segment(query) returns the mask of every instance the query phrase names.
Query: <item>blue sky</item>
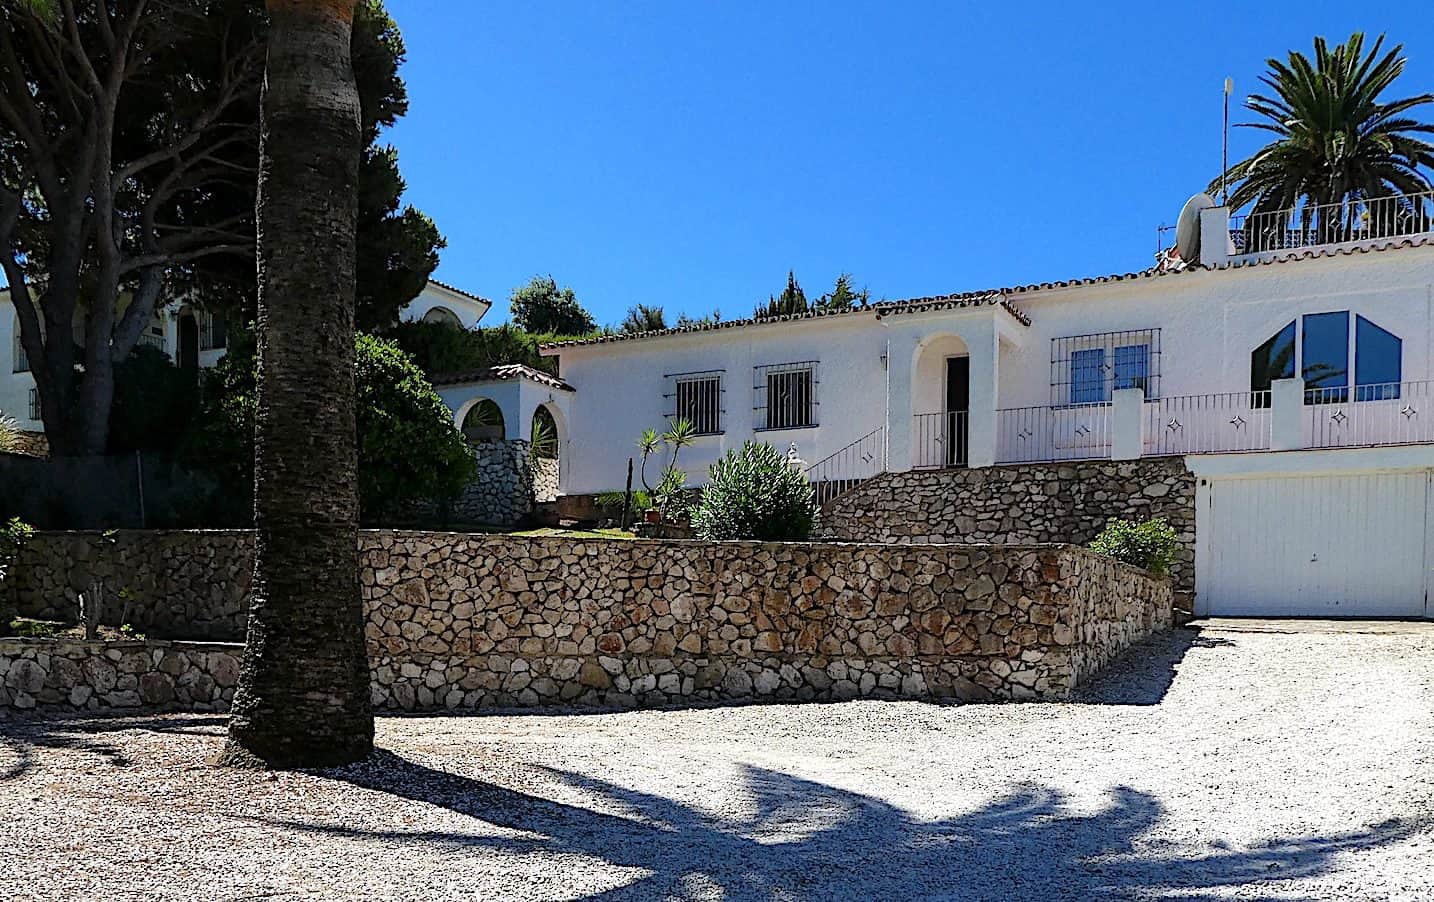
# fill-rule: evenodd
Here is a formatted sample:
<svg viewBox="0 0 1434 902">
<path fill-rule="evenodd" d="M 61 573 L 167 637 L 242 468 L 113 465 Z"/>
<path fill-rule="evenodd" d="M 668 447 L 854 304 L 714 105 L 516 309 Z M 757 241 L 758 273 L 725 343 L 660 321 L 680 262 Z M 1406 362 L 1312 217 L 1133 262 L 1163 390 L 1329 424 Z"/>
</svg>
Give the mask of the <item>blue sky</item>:
<svg viewBox="0 0 1434 902">
<path fill-rule="evenodd" d="M 892 2 L 477 2 L 470 0 L 387 0 L 407 42 L 411 112 L 387 137 L 398 147 L 409 200 L 433 216 L 449 242 L 436 276 L 496 301 L 489 323 L 507 318 L 507 294 L 537 272 L 571 285 L 600 322 L 617 322 L 632 303 L 661 304 L 670 318 L 720 309 L 726 319 L 748 316 L 754 303 L 781 289 L 791 268 L 813 298 L 847 270 L 877 298 L 899 298 L 1141 269 L 1152 261 L 1158 224 L 1173 222 L 1184 200 L 1219 172 L 1222 79 L 1236 80 L 1233 122 L 1270 56 L 1308 47 L 1316 33 L 1336 42 L 1357 28 L 1405 43 L 1410 62 L 1398 94 L 1434 90 L 1434 36 L 1415 5 L 1272 0 L 1262 3 Z M 1258 146 L 1258 132 L 1233 129 L 1231 159 Z"/>
</svg>

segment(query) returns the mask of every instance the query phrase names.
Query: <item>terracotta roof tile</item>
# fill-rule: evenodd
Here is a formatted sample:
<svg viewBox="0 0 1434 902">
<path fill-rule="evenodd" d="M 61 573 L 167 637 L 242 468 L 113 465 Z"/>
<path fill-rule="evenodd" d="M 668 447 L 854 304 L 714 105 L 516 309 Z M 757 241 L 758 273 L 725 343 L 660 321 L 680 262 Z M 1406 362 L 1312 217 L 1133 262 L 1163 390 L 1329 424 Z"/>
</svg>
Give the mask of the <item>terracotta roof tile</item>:
<svg viewBox="0 0 1434 902">
<path fill-rule="evenodd" d="M 522 364 L 505 364 L 482 369 L 437 376 L 432 379 L 434 386 L 446 386 L 463 384 L 511 380 L 523 378 L 551 388 L 567 391 L 576 391 L 573 387 L 558 377 Z"/>
<path fill-rule="evenodd" d="M 882 302 L 835 313 L 812 311 L 799 315 L 742 319 L 639 333 L 617 333 L 591 338 L 545 344 L 543 350 L 582 345 L 591 345 L 681 334 L 866 313 L 880 317 L 927 310 L 960 308 L 984 305 L 1000 306 L 1025 325 L 1030 325 L 1030 317 L 1011 302 L 1013 297 L 1047 290 L 1123 282 L 1141 279 L 1174 277 L 1194 272 L 1232 270 L 1326 257 L 1349 256 L 1411 247 L 1434 246 L 1434 232 L 1352 246 L 1326 246 L 1314 247 L 1272 258 L 1252 259 L 1236 259 L 1213 265 L 1193 264 L 1179 270 L 1159 270 L 1155 268 L 1139 271 L 1011 286 L 986 290 Z"/>
</svg>

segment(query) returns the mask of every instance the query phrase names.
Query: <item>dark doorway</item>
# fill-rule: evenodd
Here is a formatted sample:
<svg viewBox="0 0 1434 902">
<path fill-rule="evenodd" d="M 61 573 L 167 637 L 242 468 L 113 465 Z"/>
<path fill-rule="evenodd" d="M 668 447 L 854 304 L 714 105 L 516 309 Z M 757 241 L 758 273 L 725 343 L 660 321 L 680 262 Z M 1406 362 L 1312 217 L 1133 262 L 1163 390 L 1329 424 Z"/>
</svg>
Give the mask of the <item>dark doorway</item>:
<svg viewBox="0 0 1434 902">
<path fill-rule="evenodd" d="M 196 317 L 191 314 L 184 314 L 179 317 L 178 324 L 178 351 L 177 355 L 178 365 L 181 369 L 198 369 L 198 326 Z"/>
<path fill-rule="evenodd" d="M 963 466 L 967 464 L 969 404 L 969 357 L 947 357 L 946 370 L 945 411 L 946 415 L 946 466 Z"/>
</svg>

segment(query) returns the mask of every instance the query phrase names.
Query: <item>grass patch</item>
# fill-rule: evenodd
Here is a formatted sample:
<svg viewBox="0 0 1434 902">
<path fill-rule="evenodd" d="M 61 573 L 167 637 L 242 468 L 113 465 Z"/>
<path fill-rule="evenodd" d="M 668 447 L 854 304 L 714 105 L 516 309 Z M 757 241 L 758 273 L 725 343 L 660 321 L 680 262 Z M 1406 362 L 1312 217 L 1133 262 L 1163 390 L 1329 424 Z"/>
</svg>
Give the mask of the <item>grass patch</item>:
<svg viewBox="0 0 1434 902">
<path fill-rule="evenodd" d="M 0 637 L 6 638 L 69 639 L 84 640 L 84 627 L 78 624 L 59 621 L 47 621 L 28 618 L 15 618 L 10 620 L 6 629 L 0 629 Z M 102 625 L 98 627 L 98 639 L 107 641 L 142 640 L 146 638 L 144 633 L 137 631 L 130 623 L 117 627 Z"/>
<path fill-rule="evenodd" d="M 636 537 L 633 533 L 615 528 L 587 530 L 551 528 L 540 528 L 531 530 L 518 531 L 510 534 L 517 536 L 549 537 L 588 538 L 623 539 L 631 539 Z"/>
<path fill-rule="evenodd" d="M 52 638 L 62 635 L 72 626 L 63 622 L 35 620 L 27 618 L 15 618 L 9 622 L 5 635 L 9 637 L 28 638 Z"/>
</svg>

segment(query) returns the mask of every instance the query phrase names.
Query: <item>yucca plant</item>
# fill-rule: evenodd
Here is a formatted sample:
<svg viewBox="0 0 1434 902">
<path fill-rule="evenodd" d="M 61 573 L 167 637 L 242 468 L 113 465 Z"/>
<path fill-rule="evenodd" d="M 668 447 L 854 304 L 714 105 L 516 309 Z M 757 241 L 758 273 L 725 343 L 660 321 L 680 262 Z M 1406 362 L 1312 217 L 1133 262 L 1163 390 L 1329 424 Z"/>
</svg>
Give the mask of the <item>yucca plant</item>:
<svg viewBox="0 0 1434 902">
<path fill-rule="evenodd" d="M 1434 163 L 1434 146 L 1418 136 L 1434 132 L 1434 127 L 1409 115 L 1414 109 L 1434 101 L 1430 92 L 1387 101 L 1383 97 L 1406 67 L 1400 44 L 1385 52 L 1382 34 L 1366 54 L 1363 33 L 1355 32 L 1346 42 L 1331 49 L 1323 38 L 1315 38 L 1313 60 L 1294 50 L 1285 61 L 1268 59 L 1269 72 L 1260 78 L 1273 94 L 1251 94 L 1244 106 L 1263 120 L 1237 125 L 1269 132 L 1275 139 L 1216 178 L 1207 189 L 1213 193 L 1223 186 L 1233 186 L 1228 203 L 1233 210 L 1252 204 L 1252 214 L 1272 213 L 1302 206 L 1306 209 L 1303 228 L 1353 227 L 1358 202 L 1379 197 L 1412 195 L 1432 190 L 1428 170 Z M 1346 203 L 1348 210 L 1325 215 L 1329 222 L 1314 222 L 1312 207 Z M 1422 203 L 1403 203 L 1399 215 L 1427 217 Z"/>
<path fill-rule="evenodd" d="M 20 429 L 15 419 L 0 412 L 0 453 L 18 451 L 20 440 Z"/>
</svg>

